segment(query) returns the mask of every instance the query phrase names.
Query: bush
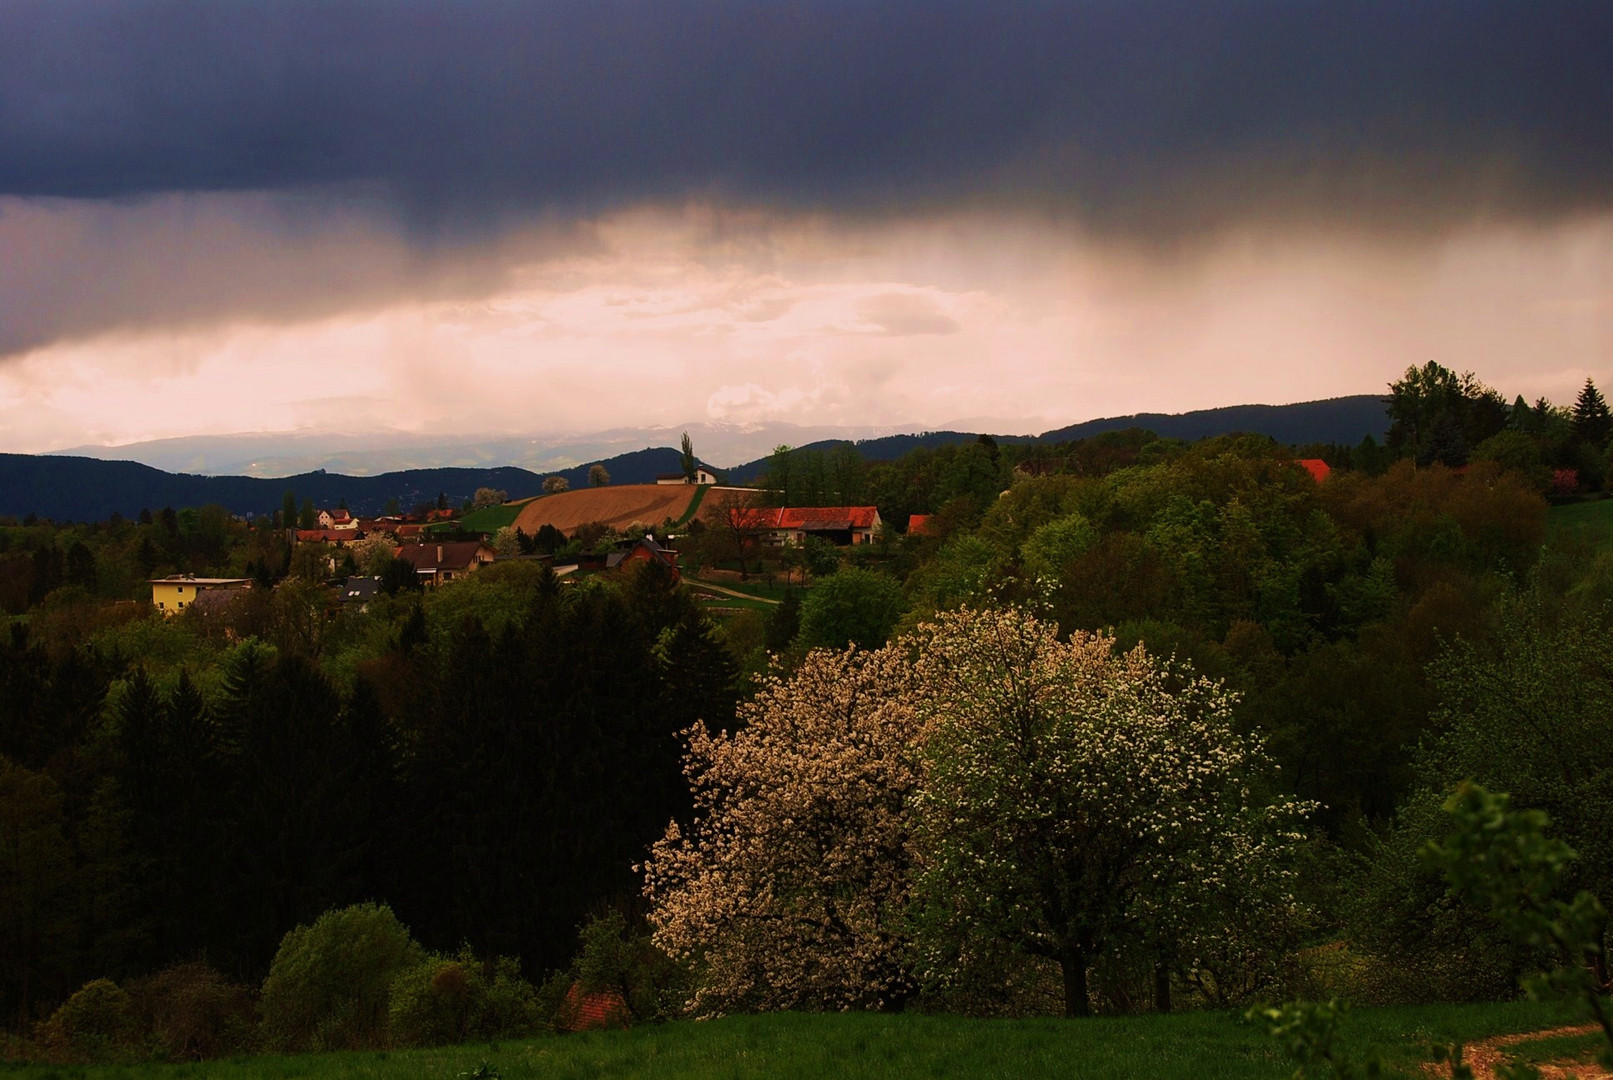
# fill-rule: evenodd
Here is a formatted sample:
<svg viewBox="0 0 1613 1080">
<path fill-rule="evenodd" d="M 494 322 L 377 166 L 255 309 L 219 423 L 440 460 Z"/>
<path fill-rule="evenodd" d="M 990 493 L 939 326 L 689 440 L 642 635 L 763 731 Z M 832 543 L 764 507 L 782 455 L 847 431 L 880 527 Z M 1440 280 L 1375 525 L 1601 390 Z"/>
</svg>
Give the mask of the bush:
<svg viewBox="0 0 1613 1080">
<path fill-rule="evenodd" d="M 483 1041 L 532 1035 L 541 1025 L 535 988 L 520 976 L 518 960 L 500 957 L 481 962 L 465 947 L 454 958 L 435 956 L 397 975 L 391 987 L 388 1028 L 394 1046 L 441 1046 L 472 1040 Z"/>
<path fill-rule="evenodd" d="M 620 994 L 630 1022 L 670 1019 L 682 1013 L 691 989 L 686 971 L 655 946 L 646 927 L 631 928 L 620 912 L 612 911 L 588 919 L 579 929 L 580 948 L 568 971 L 551 977 L 540 992 L 544 1017 L 553 1025 L 565 1030 L 575 1027 L 575 1014 L 582 1000 L 595 995 Z"/>
<path fill-rule="evenodd" d="M 140 1025 L 154 1043 L 170 1060 L 205 1060 L 249 1051 L 254 1037 L 254 999 L 250 988 L 227 981 L 220 973 L 200 962 L 173 966 L 130 984 L 129 990 Z"/>
<path fill-rule="evenodd" d="M 268 1046 L 281 1051 L 367 1048 L 383 1045 L 388 1018 L 390 989 L 398 974 L 421 963 L 423 952 L 388 906 L 361 904 L 326 912 L 310 927 L 300 926 L 285 935 L 262 989 L 263 1035 Z"/>
<path fill-rule="evenodd" d="M 89 1061 L 103 1061 L 130 1056 L 137 1043 L 138 1027 L 130 995 L 111 980 L 103 978 L 89 982 L 70 997 L 36 1030 L 36 1039 L 46 1047 Z"/>
<path fill-rule="evenodd" d="M 849 643 L 869 650 L 884 645 L 905 609 L 901 585 L 891 576 L 875 571 L 848 567 L 818 581 L 803 601 L 799 638 L 807 648 L 844 649 Z"/>
</svg>

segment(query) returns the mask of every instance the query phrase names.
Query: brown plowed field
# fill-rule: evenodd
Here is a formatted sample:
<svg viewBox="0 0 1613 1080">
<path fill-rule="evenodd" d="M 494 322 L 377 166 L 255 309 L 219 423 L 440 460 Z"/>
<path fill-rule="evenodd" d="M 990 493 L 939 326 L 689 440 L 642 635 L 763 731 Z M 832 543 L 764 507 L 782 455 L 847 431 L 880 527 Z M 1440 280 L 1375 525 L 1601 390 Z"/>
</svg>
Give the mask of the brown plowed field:
<svg viewBox="0 0 1613 1080">
<path fill-rule="evenodd" d="M 638 521 L 655 529 L 668 518 L 681 519 L 698 488 L 691 485 L 664 485 L 640 484 L 581 489 L 534 498 L 522 504 L 514 526 L 532 537 L 542 525 L 549 524 L 568 535 L 579 526 L 598 521 L 622 530 Z M 699 511 L 699 517 L 709 521 L 711 513 L 737 492 L 747 499 L 758 493 L 743 489 L 712 488 L 708 491 Z"/>
</svg>

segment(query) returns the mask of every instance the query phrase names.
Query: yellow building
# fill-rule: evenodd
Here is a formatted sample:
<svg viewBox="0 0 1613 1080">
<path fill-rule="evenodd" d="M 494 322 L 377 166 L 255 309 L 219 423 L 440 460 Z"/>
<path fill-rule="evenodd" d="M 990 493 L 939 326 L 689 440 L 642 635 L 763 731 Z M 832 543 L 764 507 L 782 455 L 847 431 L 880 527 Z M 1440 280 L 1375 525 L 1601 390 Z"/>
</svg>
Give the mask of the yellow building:
<svg viewBox="0 0 1613 1080">
<path fill-rule="evenodd" d="M 250 587 L 251 578 L 202 578 L 186 575 L 172 575 L 165 578 L 148 580 L 152 587 L 152 604 L 166 615 L 179 614 L 191 604 L 200 592 L 217 589 L 242 589 Z"/>
</svg>

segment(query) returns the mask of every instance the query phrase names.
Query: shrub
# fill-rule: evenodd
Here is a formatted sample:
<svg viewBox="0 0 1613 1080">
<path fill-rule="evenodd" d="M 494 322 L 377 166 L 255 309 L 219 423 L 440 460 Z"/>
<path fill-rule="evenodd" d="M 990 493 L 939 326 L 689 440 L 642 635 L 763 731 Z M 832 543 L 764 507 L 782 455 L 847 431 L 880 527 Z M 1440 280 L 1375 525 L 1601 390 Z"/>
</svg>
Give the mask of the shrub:
<svg viewBox="0 0 1613 1080">
<path fill-rule="evenodd" d="M 67 1053 L 72 1057 L 95 1061 L 102 1061 L 128 1056 L 135 1046 L 138 1038 L 138 1027 L 130 995 L 111 980 L 103 978 L 89 982 L 70 997 L 36 1031 L 37 1040 L 46 1047 Z"/>
<path fill-rule="evenodd" d="M 489 1040 L 530 1035 L 541 1026 L 536 989 L 521 977 L 517 959 L 501 957 L 481 961 L 466 947 L 453 957 L 434 956 L 400 973 L 391 984 L 388 1030 L 394 1046 L 438 1046 L 473 1040 Z"/>
<path fill-rule="evenodd" d="M 617 1009 L 625 1010 L 624 1023 L 668 1019 L 680 1014 L 691 992 L 686 971 L 655 945 L 646 926 L 632 927 L 619 912 L 613 911 L 589 918 L 579 929 L 580 948 L 568 971 L 552 977 L 541 992 L 545 1016 L 555 1028 L 572 1029 L 578 1026 L 578 1012 L 588 998 L 619 995 Z"/>
<path fill-rule="evenodd" d="M 250 988 L 227 981 L 219 972 L 200 962 L 173 966 L 130 984 L 129 990 L 140 1025 L 154 1043 L 170 1060 L 202 1060 L 242 1053 L 250 1048 L 254 1033 L 254 999 Z"/>
<path fill-rule="evenodd" d="M 263 1035 L 269 1047 L 278 1050 L 361 1048 L 381 1045 L 385 1035 L 391 986 L 398 974 L 420 963 L 424 955 L 405 928 L 386 905 L 361 904 L 326 912 L 310 927 L 299 926 L 284 937 L 262 988 Z"/>
<path fill-rule="evenodd" d="M 883 646 L 900 619 L 905 604 L 901 586 L 892 576 L 875 571 L 848 567 L 819 581 L 803 600 L 799 638 L 807 647 L 839 649 L 851 644 L 871 649 Z"/>
</svg>

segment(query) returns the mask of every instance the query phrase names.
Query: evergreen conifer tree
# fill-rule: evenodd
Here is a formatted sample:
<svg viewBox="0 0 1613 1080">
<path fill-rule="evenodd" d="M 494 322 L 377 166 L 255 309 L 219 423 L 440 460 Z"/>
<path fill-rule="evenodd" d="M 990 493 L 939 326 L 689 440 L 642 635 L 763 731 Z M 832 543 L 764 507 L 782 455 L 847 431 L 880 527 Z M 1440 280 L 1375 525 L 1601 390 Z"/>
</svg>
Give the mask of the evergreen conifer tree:
<svg viewBox="0 0 1613 1080">
<path fill-rule="evenodd" d="M 1575 437 L 1597 448 L 1605 446 L 1613 429 L 1613 418 L 1604 397 L 1588 377 L 1577 399 L 1573 410 L 1572 429 Z"/>
</svg>

